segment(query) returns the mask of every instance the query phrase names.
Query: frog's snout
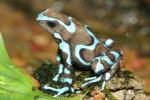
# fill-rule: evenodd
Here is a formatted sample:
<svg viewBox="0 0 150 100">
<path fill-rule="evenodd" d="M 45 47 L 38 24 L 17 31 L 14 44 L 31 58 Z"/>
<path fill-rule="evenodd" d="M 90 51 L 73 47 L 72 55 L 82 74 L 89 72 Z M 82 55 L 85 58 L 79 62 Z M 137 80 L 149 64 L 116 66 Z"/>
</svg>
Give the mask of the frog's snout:
<svg viewBox="0 0 150 100">
<path fill-rule="evenodd" d="M 37 18 L 35 19 L 38 21 L 42 20 L 41 19 L 40 15 L 41 16 L 41 14 L 38 14 Z"/>
</svg>

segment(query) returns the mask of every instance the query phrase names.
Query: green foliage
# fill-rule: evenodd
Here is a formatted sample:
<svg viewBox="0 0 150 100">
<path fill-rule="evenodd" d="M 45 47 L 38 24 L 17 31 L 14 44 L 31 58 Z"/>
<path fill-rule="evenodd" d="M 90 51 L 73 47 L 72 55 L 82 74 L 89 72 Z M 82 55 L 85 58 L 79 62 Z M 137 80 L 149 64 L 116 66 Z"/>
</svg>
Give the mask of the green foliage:
<svg viewBox="0 0 150 100">
<path fill-rule="evenodd" d="M 58 100 L 56 99 L 61 100 L 80 100 L 81 98 L 80 96 L 69 98 L 65 97 L 61 97 L 55 98 L 49 95 L 43 93 L 37 89 L 33 89 L 34 85 L 32 80 L 29 76 L 24 73 L 17 67 L 13 64 L 11 62 L 6 51 L 2 37 L 0 32 L 0 100 Z"/>
</svg>

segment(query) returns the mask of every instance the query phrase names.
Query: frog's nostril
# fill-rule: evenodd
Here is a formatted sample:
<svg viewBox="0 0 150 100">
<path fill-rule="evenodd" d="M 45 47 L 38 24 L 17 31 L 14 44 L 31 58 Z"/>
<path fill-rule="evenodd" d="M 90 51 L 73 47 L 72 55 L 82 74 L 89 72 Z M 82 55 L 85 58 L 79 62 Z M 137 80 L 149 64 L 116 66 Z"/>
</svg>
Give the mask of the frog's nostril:
<svg viewBox="0 0 150 100">
<path fill-rule="evenodd" d="M 40 15 L 39 13 L 36 19 L 37 20 L 41 20 L 43 16 L 40 12 Z"/>
</svg>

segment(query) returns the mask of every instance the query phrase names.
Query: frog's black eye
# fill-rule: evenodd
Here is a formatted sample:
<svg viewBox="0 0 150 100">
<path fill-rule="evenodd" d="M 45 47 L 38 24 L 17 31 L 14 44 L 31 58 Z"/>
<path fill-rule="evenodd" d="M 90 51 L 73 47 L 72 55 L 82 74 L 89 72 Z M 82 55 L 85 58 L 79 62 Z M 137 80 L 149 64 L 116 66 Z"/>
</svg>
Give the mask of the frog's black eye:
<svg viewBox="0 0 150 100">
<path fill-rule="evenodd" d="M 48 21 L 47 20 L 47 25 L 52 28 L 54 28 L 55 27 L 57 23 L 56 22 Z"/>
</svg>

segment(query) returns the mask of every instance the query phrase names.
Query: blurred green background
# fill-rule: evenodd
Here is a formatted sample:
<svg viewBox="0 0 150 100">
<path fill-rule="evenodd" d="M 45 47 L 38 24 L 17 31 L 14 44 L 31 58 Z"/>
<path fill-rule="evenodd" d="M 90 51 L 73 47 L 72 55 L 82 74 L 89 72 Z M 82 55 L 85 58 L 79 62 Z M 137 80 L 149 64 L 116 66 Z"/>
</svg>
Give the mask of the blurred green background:
<svg viewBox="0 0 150 100">
<path fill-rule="evenodd" d="M 52 39 L 51 35 L 39 26 L 36 21 L 36 16 L 42 11 L 50 7 L 58 10 L 77 19 L 82 23 L 90 25 L 97 37 L 102 38 L 111 38 L 115 40 L 115 48 L 121 49 L 124 53 L 123 63 L 123 67 L 133 72 L 144 80 L 145 86 L 145 91 L 150 94 L 150 85 L 149 87 L 150 81 L 150 0 L 0 0 L 0 30 L 3 34 L 7 49 L 12 60 L 16 65 L 20 66 L 23 70 L 29 72 L 27 73 L 33 74 L 33 72 L 39 65 L 42 61 L 46 59 L 50 59 L 55 64 L 55 58 L 57 49 L 57 45 L 53 39 Z"/>
</svg>

